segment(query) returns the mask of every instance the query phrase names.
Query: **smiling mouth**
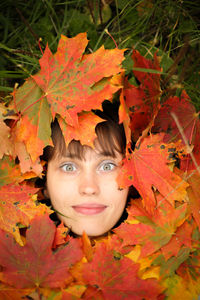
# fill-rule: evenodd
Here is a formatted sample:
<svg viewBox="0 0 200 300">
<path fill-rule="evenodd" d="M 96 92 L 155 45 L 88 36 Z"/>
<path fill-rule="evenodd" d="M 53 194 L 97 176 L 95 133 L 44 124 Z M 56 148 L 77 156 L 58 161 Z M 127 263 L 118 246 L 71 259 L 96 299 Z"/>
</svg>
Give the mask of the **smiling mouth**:
<svg viewBox="0 0 200 300">
<path fill-rule="evenodd" d="M 75 206 L 72 206 L 72 207 L 75 211 L 84 215 L 93 215 L 98 214 L 104 211 L 107 207 L 107 206 L 99 204 L 92 203 L 88 204 L 90 203 L 86 204 L 83 204 Z"/>
</svg>

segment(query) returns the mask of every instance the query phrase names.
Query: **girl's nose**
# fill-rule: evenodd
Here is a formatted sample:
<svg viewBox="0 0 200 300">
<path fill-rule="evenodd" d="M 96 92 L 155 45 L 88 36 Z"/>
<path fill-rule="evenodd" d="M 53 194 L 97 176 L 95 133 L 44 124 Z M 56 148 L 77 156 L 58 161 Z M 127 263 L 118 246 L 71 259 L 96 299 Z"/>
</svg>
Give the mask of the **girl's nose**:
<svg viewBox="0 0 200 300">
<path fill-rule="evenodd" d="M 98 179 L 96 178 L 96 174 L 93 174 L 93 172 L 89 172 L 89 173 L 82 174 L 81 178 L 80 176 L 79 187 L 79 193 L 82 195 L 96 195 L 98 194 L 100 190 L 98 182 Z"/>
</svg>

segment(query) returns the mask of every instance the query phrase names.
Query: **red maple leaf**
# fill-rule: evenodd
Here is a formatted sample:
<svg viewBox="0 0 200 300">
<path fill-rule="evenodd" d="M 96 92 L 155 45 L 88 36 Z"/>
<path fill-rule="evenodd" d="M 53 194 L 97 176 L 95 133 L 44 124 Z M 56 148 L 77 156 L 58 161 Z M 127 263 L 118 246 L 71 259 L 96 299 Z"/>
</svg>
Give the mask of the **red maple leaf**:
<svg viewBox="0 0 200 300">
<path fill-rule="evenodd" d="M 184 90 L 180 98 L 176 96 L 168 98 L 164 103 L 160 109 L 158 114 L 155 120 L 155 124 L 153 130 L 156 132 L 165 132 L 164 142 L 173 142 L 182 138 L 181 133 L 178 128 L 171 114 L 172 112 L 176 115 L 179 120 L 181 124 L 185 134 L 189 141 L 192 132 L 193 122 L 197 116 L 194 105 L 193 106 L 189 97 Z"/>
<path fill-rule="evenodd" d="M 160 107 L 159 98 L 161 93 L 160 86 L 160 73 L 161 69 L 156 55 L 154 57 L 154 61 L 144 58 L 137 50 L 133 50 L 133 54 L 132 56 L 134 63 L 133 73 L 140 82 L 140 85 L 137 87 L 125 81 L 124 95 L 125 103 L 123 103 L 123 99 L 120 99 L 121 105 L 121 111 L 122 107 L 126 106 L 129 111 L 130 116 L 131 120 L 129 125 L 132 132 L 133 138 L 135 142 L 141 134 L 145 136 L 153 124 L 154 119 Z M 140 71 L 136 71 L 135 68 L 141 69 Z M 158 74 L 150 72 L 154 72 L 158 70 Z M 144 130 L 147 128 L 146 132 Z"/>
<path fill-rule="evenodd" d="M 117 258 L 115 259 L 112 251 L 107 251 L 105 244 L 101 243 L 96 250 L 95 254 L 93 258 L 92 262 L 84 264 L 83 275 L 85 280 L 89 285 L 97 288 L 90 297 L 95 298 L 96 292 L 97 294 L 101 291 L 105 299 L 112 299 L 116 300 L 129 299 L 140 300 L 143 298 L 151 300 L 157 298 L 161 291 L 157 282 L 153 279 L 141 280 L 138 276 L 139 265 L 134 263 L 129 259 L 125 257 L 120 259 Z"/>
<path fill-rule="evenodd" d="M 158 97 L 160 94 L 160 82 L 161 70 L 162 70 L 159 64 L 159 61 L 155 52 L 154 56 L 154 60 L 151 60 L 146 58 L 140 54 L 137 50 L 133 49 L 132 60 L 133 58 L 134 63 L 133 68 L 133 72 L 136 77 L 144 87 L 148 88 L 148 92 L 150 96 Z"/>
<path fill-rule="evenodd" d="M 127 155 L 124 161 L 121 172 L 118 177 L 118 184 L 123 188 L 132 185 L 137 189 L 143 199 L 145 207 L 149 212 L 153 213 L 156 203 L 155 194 L 153 189 L 157 189 L 167 200 L 173 204 L 175 200 L 179 201 L 183 201 L 186 195 L 186 189 L 188 184 L 170 170 L 167 164 L 173 161 L 174 159 L 170 159 L 170 152 L 175 150 L 176 145 L 172 144 L 167 145 L 162 142 L 163 135 L 158 134 L 156 135 L 152 135 L 144 139 L 139 146 L 135 149 L 133 153 Z"/>
<path fill-rule="evenodd" d="M 47 214 L 42 216 L 38 216 L 33 219 L 26 233 L 26 244 L 22 247 L 15 243 L 15 242 L 11 235 L 7 234 L 1 230 L 0 233 L 0 264 L 4 267 L 3 272 L 3 281 L 17 288 L 46 287 L 54 288 L 59 287 L 63 287 L 72 280 L 71 276 L 68 271 L 71 266 L 82 258 L 82 253 L 79 241 L 78 239 L 71 239 L 67 244 L 53 252 L 51 248 L 53 243 L 56 230 L 57 229 Z"/>
<path fill-rule="evenodd" d="M 162 106 L 155 120 L 155 123 L 153 128 L 153 132 L 165 132 L 164 138 L 164 142 L 173 142 L 182 139 L 184 144 L 185 142 L 183 135 L 184 134 L 187 143 L 193 147 L 193 154 L 196 159 L 198 165 L 200 162 L 200 150 L 199 146 L 200 134 L 200 128 L 199 113 L 196 113 L 195 108 L 191 102 L 191 100 L 184 90 L 180 98 L 175 96 L 168 99 Z M 181 170 L 187 171 L 195 169 L 195 165 L 191 158 L 190 154 L 188 154 L 185 160 L 181 160 Z M 181 128 L 178 127 L 172 115 L 172 113 L 176 116 L 180 124 Z"/>
</svg>

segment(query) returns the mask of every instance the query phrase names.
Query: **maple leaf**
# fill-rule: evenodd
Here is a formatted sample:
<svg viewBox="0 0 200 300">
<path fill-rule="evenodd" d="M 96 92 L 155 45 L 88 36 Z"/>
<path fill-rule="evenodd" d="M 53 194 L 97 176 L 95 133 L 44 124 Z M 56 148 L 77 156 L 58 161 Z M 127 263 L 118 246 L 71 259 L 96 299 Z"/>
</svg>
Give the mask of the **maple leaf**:
<svg viewBox="0 0 200 300">
<path fill-rule="evenodd" d="M 79 140 L 82 145 L 87 145 L 91 147 L 95 147 L 93 143 L 95 138 L 97 137 L 95 133 L 95 128 L 98 123 L 104 121 L 99 117 L 91 112 L 82 112 L 78 117 L 78 127 L 73 127 L 65 123 L 65 122 L 62 118 L 58 118 L 59 123 L 65 140 L 66 146 L 66 148 L 71 141 L 72 140 Z"/>
<path fill-rule="evenodd" d="M 31 219 L 38 214 L 41 214 L 48 210 L 50 212 L 45 205 L 36 205 L 33 199 L 36 195 L 38 189 L 30 187 L 31 186 L 23 185 L 9 184 L 0 188 L 0 228 L 6 231 L 11 233 L 15 238 L 18 243 L 22 245 L 23 243 L 20 236 L 18 224 L 21 224 L 25 226 L 29 225 Z"/>
<path fill-rule="evenodd" d="M 181 139 L 181 134 L 171 114 L 173 112 L 179 119 L 185 134 L 189 141 L 190 138 L 194 119 L 197 117 L 195 109 L 191 102 L 189 97 L 184 90 L 180 97 L 174 96 L 167 99 L 162 105 L 156 118 L 153 130 L 156 132 L 165 132 L 164 142 L 175 141 Z"/>
<path fill-rule="evenodd" d="M 160 294 L 160 290 L 159 286 L 155 280 L 151 279 L 146 280 L 142 280 L 138 277 L 137 273 L 140 265 L 134 263 L 129 259 L 125 257 L 120 259 L 115 259 L 112 251 L 107 251 L 106 247 L 104 243 L 101 243 L 98 247 L 93 258 L 93 261 L 84 265 L 83 274 L 85 281 L 91 286 L 99 288 L 93 292 L 93 299 L 95 299 L 95 293 L 102 291 L 103 295 L 105 299 L 116 299 L 114 300 L 128 299 L 141 300 L 142 298 L 149 299 L 157 299 L 156 297 Z"/>
<path fill-rule="evenodd" d="M 77 113 L 84 111 L 99 108 L 103 100 L 111 98 L 113 93 L 117 91 L 119 87 L 110 84 L 109 79 L 112 76 L 122 71 L 120 65 L 123 59 L 124 50 L 115 49 L 109 50 L 105 50 L 103 46 L 94 53 L 86 55 L 82 55 L 88 42 L 86 37 L 86 33 L 81 33 L 73 38 L 68 38 L 62 35 L 59 43 L 57 52 L 53 55 L 47 46 L 43 56 L 40 61 L 41 71 L 32 77 L 43 92 L 49 104 L 50 104 L 53 118 L 57 112 L 65 119 L 66 123 L 72 126 L 78 126 Z"/>
<path fill-rule="evenodd" d="M 4 231 L 0 230 L 0 264 L 4 267 L 3 274 L 3 280 L 17 288 L 46 287 L 54 288 L 59 287 L 63 287 L 72 280 L 71 275 L 68 273 L 70 266 L 80 260 L 82 256 L 81 248 L 78 239 L 73 239 L 63 247 L 59 247 L 54 253 L 51 249 L 55 234 L 56 228 L 55 226 L 47 214 L 40 216 L 36 216 L 31 222 L 30 226 L 27 230 L 26 237 L 26 244 L 22 247 L 16 244 L 14 240 L 10 234 L 6 234 Z"/>
<path fill-rule="evenodd" d="M 125 85 L 124 91 L 125 103 L 130 115 L 131 120 L 129 125 L 132 132 L 134 141 L 136 141 L 142 133 L 142 137 L 146 136 L 148 131 L 152 126 L 159 109 L 160 108 L 159 97 L 161 93 L 160 86 L 160 74 L 151 73 L 151 69 L 153 73 L 154 70 L 161 71 L 158 60 L 156 54 L 154 57 L 154 61 L 149 60 L 143 57 L 137 50 L 133 50 L 133 54 L 132 57 L 134 62 L 134 66 L 133 71 L 136 77 L 140 81 L 140 85 L 137 87 L 131 84 L 127 81 Z M 148 72 L 142 71 L 136 71 L 137 68 L 144 70 L 145 68 Z M 124 106 L 122 99 L 120 101 L 121 103 L 120 107 Z"/>
<path fill-rule="evenodd" d="M 160 110 L 155 120 L 155 123 L 152 129 L 153 132 L 165 132 L 163 142 L 173 142 L 181 139 L 185 144 L 182 134 L 183 133 L 189 145 L 193 145 L 193 153 L 195 157 L 198 165 L 200 162 L 200 152 L 199 148 L 200 130 L 199 113 L 196 113 L 195 108 L 191 102 L 191 100 L 184 90 L 180 97 L 171 97 L 165 101 Z M 193 170 L 195 167 L 190 155 L 188 154 L 186 159 L 181 161 L 181 169 L 185 171 Z M 177 117 L 181 127 L 181 129 L 177 127 L 177 124 L 172 116 L 172 112 Z"/>
<path fill-rule="evenodd" d="M 158 206 L 153 216 L 150 214 L 142 207 L 141 202 L 132 201 L 132 205 L 128 209 L 129 217 L 128 215 L 127 223 L 123 223 L 117 228 L 113 230 L 123 241 L 123 245 L 141 245 L 141 252 L 140 257 L 144 257 L 153 253 L 158 250 L 169 242 L 174 235 L 176 236 L 177 228 L 183 224 L 187 215 L 187 205 L 186 203 L 176 208 L 172 207 L 168 202 L 161 197 L 158 197 Z M 179 250 L 182 244 L 177 243 L 177 251 Z M 171 248 L 166 248 L 166 256 L 167 254 L 167 250 L 171 251 Z M 139 222 L 131 222 L 134 220 Z"/>
<path fill-rule="evenodd" d="M 161 70 L 162 70 L 159 64 L 159 62 L 156 52 L 154 55 L 154 59 L 153 61 L 142 56 L 137 50 L 133 49 L 133 51 L 132 58 L 134 63 L 133 68 L 133 72 L 136 77 L 140 82 L 140 83 L 146 87 L 148 87 L 148 91 L 149 95 L 153 95 L 156 96 L 160 95 L 160 82 Z M 146 71 L 143 70 L 146 69 Z"/>
<path fill-rule="evenodd" d="M 158 100 L 154 101 L 150 99 L 147 100 L 146 97 L 143 87 L 136 87 L 132 86 L 124 90 L 124 96 L 126 100 L 125 102 L 127 107 L 129 111 L 130 119 L 130 124 L 129 126 L 132 132 L 133 140 L 136 142 L 141 135 L 141 139 L 146 136 L 149 131 L 153 125 L 154 124 L 154 120 L 159 110 L 160 106 L 159 102 Z"/>
<path fill-rule="evenodd" d="M 143 199 L 145 208 L 153 214 L 156 203 L 155 195 L 152 188 L 156 188 L 169 202 L 173 204 L 175 200 L 183 202 L 186 195 L 186 189 L 188 185 L 184 180 L 170 170 L 167 164 L 173 161 L 174 159 L 170 159 L 170 152 L 175 150 L 176 144 L 169 144 L 169 145 L 162 143 L 163 134 L 158 134 L 156 135 L 152 135 L 144 139 L 141 143 L 139 147 L 135 149 L 133 153 L 128 154 L 124 161 L 121 171 L 118 177 L 118 184 L 123 188 L 132 185 L 138 190 Z"/>
</svg>

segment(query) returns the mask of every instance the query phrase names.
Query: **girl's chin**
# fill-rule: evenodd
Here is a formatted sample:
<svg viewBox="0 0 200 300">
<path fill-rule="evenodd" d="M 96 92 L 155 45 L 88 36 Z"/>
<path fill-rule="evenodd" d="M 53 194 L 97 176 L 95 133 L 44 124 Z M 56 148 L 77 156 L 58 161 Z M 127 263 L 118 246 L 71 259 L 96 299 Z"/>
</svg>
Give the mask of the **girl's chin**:
<svg viewBox="0 0 200 300">
<path fill-rule="evenodd" d="M 70 222 L 69 218 L 61 218 L 61 220 L 75 235 L 80 236 L 85 232 L 89 237 L 97 237 L 106 235 L 109 231 L 113 228 L 117 221 L 117 219 L 115 223 L 113 222 L 109 224 L 106 224 L 105 221 L 107 219 L 105 215 L 103 216 L 101 215 L 105 213 L 101 213 L 96 215 L 91 215 L 79 216 L 78 221 L 76 221 L 77 219 L 77 215 L 76 217 L 72 217 L 70 218 L 74 220 L 70 224 Z"/>
<path fill-rule="evenodd" d="M 93 230 L 85 228 L 83 229 L 78 229 L 74 228 L 74 229 L 72 228 L 71 230 L 74 234 L 78 236 L 82 236 L 84 232 L 85 233 L 86 233 L 88 237 L 98 237 L 106 235 L 107 233 L 111 228 L 107 230 L 102 230 L 101 228 L 101 230 L 93 228 Z"/>
</svg>

